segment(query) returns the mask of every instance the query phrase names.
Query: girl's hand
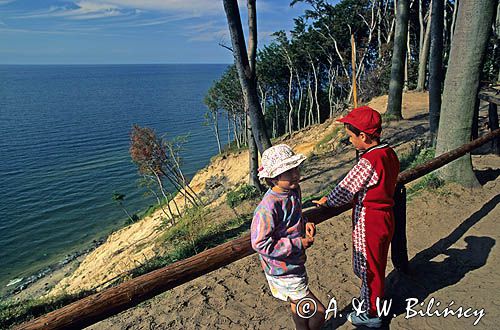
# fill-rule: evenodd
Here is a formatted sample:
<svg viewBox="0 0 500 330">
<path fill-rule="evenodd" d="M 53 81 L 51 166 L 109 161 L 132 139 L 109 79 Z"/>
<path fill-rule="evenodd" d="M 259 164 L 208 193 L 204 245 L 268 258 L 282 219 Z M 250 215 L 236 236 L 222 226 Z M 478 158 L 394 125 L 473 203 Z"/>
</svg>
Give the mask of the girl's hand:
<svg viewBox="0 0 500 330">
<path fill-rule="evenodd" d="M 311 201 L 314 205 L 315 203 L 317 207 L 328 207 L 327 202 L 327 197 L 325 196 L 323 197 L 319 200 L 313 200 Z"/>
<path fill-rule="evenodd" d="M 314 239 L 313 237 L 306 236 L 305 238 L 301 238 L 301 242 L 304 249 L 306 249 L 313 245 Z"/>
<path fill-rule="evenodd" d="M 314 237 L 316 233 L 315 224 L 311 222 L 307 222 L 305 225 L 305 233 L 306 237 Z"/>
</svg>

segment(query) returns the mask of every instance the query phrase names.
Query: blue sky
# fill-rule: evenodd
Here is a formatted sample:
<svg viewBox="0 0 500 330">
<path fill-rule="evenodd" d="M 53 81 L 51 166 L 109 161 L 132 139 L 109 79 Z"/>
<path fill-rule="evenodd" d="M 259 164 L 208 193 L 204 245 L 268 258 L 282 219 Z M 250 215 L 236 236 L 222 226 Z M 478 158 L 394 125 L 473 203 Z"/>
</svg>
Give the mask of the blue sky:
<svg viewBox="0 0 500 330">
<path fill-rule="evenodd" d="M 230 45 L 229 33 L 221 0 L 74 0 L 70 1 L 48 0 L 0 0 L 0 64 L 85 64 L 160 63 L 232 63 L 232 53 L 217 44 L 221 42 Z M 259 44 L 262 45 L 271 41 L 270 33 L 283 29 L 287 31 L 293 27 L 293 19 L 303 13 L 306 5 L 300 4 L 293 7 L 289 7 L 290 0 L 257 0 Z M 240 0 L 240 11 L 245 15 L 246 1 Z M 241 18 L 246 28 L 246 15 Z"/>
</svg>

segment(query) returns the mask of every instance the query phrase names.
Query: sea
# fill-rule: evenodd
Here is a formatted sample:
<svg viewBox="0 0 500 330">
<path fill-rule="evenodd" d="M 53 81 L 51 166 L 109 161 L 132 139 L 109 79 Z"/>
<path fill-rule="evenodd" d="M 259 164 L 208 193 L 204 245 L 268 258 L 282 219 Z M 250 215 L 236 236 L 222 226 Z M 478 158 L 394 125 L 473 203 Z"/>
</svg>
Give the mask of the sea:
<svg viewBox="0 0 500 330">
<path fill-rule="evenodd" d="M 0 65 L 0 291 L 90 245 L 115 230 L 124 226 L 127 216 L 112 198 L 114 192 L 126 195 L 123 204 L 130 213 L 140 213 L 156 201 L 150 196 L 146 196 L 138 184 L 139 174 L 129 155 L 130 133 L 134 124 L 152 128 L 161 136 L 169 140 L 181 135 L 189 135 L 181 153 L 183 172 L 189 179 L 219 151 L 211 126 L 204 125 L 206 109 L 203 99 L 214 80 L 220 78 L 228 64 L 159 65 Z M 220 133 L 223 140 L 228 133 L 222 120 Z"/>
</svg>

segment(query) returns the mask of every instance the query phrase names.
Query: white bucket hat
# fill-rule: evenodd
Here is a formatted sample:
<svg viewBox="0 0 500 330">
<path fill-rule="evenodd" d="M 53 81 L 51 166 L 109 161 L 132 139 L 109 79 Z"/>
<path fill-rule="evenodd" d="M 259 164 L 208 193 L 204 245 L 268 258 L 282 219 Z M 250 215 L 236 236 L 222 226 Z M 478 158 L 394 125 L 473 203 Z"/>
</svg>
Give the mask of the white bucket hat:
<svg viewBox="0 0 500 330">
<path fill-rule="evenodd" d="M 259 169 L 259 173 L 258 174 L 259 178 L 274 178 L 283 173 L 287 171 L 300 165 L 306 158 L 306 156 L 299 154 L 295 154 L 289 146 L 284 144 L 273 146 L 265 150 L 262 155 L 262 165 Z"/>
</svg>

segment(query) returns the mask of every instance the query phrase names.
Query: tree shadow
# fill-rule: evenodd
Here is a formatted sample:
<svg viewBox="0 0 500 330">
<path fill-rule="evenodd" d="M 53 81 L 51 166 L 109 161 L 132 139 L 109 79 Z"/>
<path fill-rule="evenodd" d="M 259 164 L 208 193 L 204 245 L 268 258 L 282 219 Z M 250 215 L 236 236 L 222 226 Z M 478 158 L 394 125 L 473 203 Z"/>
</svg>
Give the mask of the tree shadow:
<svg viewBox="0 0 500 330">
<path fill-rule="evenodd" d="M 447 236 L 441 239 L 428 248 L 421 251 L 410 260 L 410 274 L 406 275 L 394 269 L 386 278 L 386 295 L 392 302 L 389 316 L 400 315 L 406 312 L 406 298 L 416 298 L 421 302 L 434 292 L 459 282 L 469 272 L 484 266 L 491 251 L 496 242 L 492 237 L 467 236 L 464 240 L 467 244 L 466 249 L 449 248 L 455 243 L 472 227 L 492 211 L 500 203 L 500 193 L 486 203 L 482 207 L 463 222 Z M 328 320 L 322 329 L 335 329 L 345 323 L 347 313 L 353 309 L 350 304 L 338 312 L 343 316 Z M 391 317 L 386 317 L 382 329 L 390 329 Z M 433 259 L 441 255 L 448 256 L 442 261 L 433 261 Z M 359 327 L 359 329 L 370 329 L 365 327 Z"/>
<path fill-rule="evenodd" d="M 488 182 L 496 180 L 500 175 L 500 169 L 488 169 L 484 170 L 476 170 L 474 171 L 479 182 L 482 186 L 486 184 Z"/>
<path fill-rule="evenodd" d="M 411 121 L 416 121 L 426 119 L 429 117 L 429 113 L 424 113 L 422 114 L 418 114 L 414 116 L 407 118 L 404 119 Z"/>
</svg>

